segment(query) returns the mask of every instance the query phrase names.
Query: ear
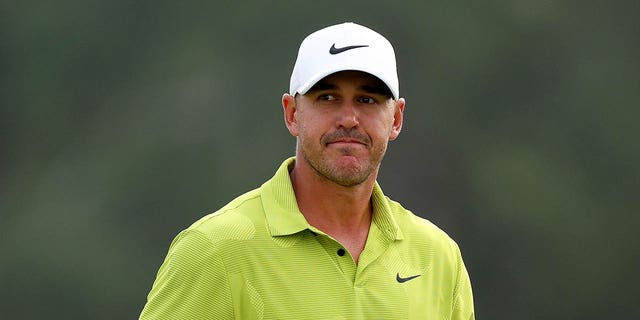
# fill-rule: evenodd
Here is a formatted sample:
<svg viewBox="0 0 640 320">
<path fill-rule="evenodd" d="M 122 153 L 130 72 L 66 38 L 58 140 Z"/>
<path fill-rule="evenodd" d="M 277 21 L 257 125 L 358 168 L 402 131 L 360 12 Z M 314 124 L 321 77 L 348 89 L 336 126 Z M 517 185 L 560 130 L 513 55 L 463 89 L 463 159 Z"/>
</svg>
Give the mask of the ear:
<svg viewBox="0 0 640 320">
<path fill-rule="evenodd" d="M 298 137 L 298 126 L 297 122 L 296 115 L 297 110 L 295 97 L 287 93 L 285 93 L 282 98 L 282 103 L 284 115 L 285 124 L 291 135 Z"/>
<path fill-rule="evenodd" d="M 389 138 L 390 142 L 391 141 L 395 140 L 399 135 L 401 131 L 403 122 L 403 114 L 405 106 L 405 102 L 404 98 L 399 98 L 395 103 L 394 119 Z"/>
</svg>

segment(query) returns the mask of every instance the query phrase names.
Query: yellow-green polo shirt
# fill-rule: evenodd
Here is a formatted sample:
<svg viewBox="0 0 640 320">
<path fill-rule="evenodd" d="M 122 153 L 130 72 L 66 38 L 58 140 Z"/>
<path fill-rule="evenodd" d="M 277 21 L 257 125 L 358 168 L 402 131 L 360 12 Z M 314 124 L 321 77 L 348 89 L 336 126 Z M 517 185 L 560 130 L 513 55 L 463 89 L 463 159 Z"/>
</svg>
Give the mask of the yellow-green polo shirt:
<svg viewBox="0 0 640 320">
<path fill-rule="evenodd" d="M 295 161 L 291 158 L 284 161 L 274 176 L 260 187 L 237 198 L 216 212 L 202 218 L 178 235 L 172 243 L 149 294 L 140 319 L 463 319 L 475 319 L 470 281 L 458 247 L 454 241 L 430 222 L 415 215 L 384 195 L 379 185 L 375 184 L 372 197 L 374 211 L 368 238 L 357 265 L 341 245 L 329 236 L 309 224 L 299 210 L 290 180 L 289 172 Z"/>
</svg>

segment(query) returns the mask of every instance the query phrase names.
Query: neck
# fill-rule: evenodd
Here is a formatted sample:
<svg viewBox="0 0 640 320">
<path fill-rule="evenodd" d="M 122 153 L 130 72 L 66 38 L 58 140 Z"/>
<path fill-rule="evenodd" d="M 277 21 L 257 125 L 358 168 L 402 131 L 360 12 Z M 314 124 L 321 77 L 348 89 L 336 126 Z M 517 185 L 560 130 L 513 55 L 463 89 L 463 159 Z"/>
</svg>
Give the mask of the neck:
<svg viewBox="0 0 640 320">
<path fill-rule="evenodd" d="M 295 166 L 291 173 L 291 178 L 298 206 L 309 224 L 328 234 L 338 241 L 348 249 L 356 262 L 359 255 L 364 247 L 372 218 L 372 206 L 371 199 L 377 171 L 372 174 L 367 180 L 358 185 L 346 187 L 331 181 L 321 176 L 302 160 L 296 160 Z"/>
<path fill-rule="evenodd" d="M 323 224 L 333 224 L 349 226 L 353 226 L 364 220 L 363 217 L 370 217 L 372 212 L 371 197 L 375 180 L 375 174 L 361 184 L 350 186 L 343 186 L 329 180 L 321 176 L 311 168 L 302 164 L 302 161 L 296 161 L 296 164 L 291 173 L 291 178 L 297 201 L 300 209 L 307 220 L 318 220 L 315 216 L 319 216 Z M 319 227 L 310 221 L 308 221 L 313 225 Z"/>
</svg>

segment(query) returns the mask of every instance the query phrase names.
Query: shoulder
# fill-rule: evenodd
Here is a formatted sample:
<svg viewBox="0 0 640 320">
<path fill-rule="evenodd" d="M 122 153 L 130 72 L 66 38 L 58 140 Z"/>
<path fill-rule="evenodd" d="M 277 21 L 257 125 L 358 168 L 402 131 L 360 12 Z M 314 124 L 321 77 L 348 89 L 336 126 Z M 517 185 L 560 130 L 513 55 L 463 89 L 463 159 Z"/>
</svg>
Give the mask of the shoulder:
<svg viewBox="0 0 640 320">
<path fill-rule="evenodd" d="M 247 240 L 253 238 L 257 228 L 257 224 L 263 223 L 264 217 L 262 206 L 261 197 L 259 190 L 255 189 L 244 194 L 236 198 L 218 210 L 203 217 L 198 220 L 182 232 L 178 238 L 191 237 L 195 237 L 205 239 L 210 243 L 215 243 L 228 240 Z"/>
<path fill-rule="evenodd" d="M 446 241 L 452 241 L 448 234 L 429 220 L 421 217 L 417 215 L 410 210 L 403 207 L 400 203 L 388 198 L 388 202 L 394 217 L 400 228 L 405 235 L 414 236 L 419 238 L 436 239 L 440 239 Z"/>
<path fill-rule="evenodd" d="M 394 218 L 402 233 L 404 246 L 408 249 L 414 250 L 432 255 L 437 255 L 446 257 L 451 261 L 457 260 L 460 255 L 458 246 L 454 239 L 449 236 L 445 231 L 430 221 L 415 214 L 411 211 L 405 208 L 399 203 L 389 199 L 389 204 L 393 213 Z"/>
</svg>

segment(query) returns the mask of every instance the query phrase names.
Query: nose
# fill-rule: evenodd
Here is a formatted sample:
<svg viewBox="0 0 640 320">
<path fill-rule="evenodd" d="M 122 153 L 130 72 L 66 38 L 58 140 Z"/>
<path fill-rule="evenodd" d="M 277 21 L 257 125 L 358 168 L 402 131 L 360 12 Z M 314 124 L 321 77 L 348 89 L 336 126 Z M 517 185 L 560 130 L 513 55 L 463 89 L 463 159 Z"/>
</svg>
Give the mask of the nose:
<svg viewBox="0 0 640 320">
<path fill-rule="evenodd" d="M 337 122 L 338 127 L 343 127 L 347 129 L 353 128 L 359 125 L 357 109 L 353 102 L 345 101 L 340 107 L 339 111 L 338 124 Z"/>
</svg>

